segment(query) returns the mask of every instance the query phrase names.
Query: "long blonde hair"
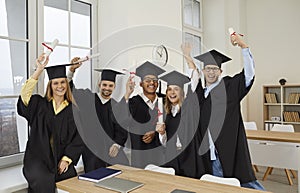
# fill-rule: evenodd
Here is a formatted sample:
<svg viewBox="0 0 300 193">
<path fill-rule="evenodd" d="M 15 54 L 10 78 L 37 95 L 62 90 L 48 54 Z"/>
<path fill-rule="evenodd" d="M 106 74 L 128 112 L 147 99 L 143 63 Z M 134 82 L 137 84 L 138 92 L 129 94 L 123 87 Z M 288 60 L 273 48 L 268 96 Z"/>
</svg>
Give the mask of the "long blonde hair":
<svg viewBox="0 0 300 193">
<path fill-rule="evenodd" d="M 67 78 L 65 78 L 65 80 L 67 84 L 67 88 L 66 92 L 64 96 L 65 100 L 69 101 L 68 102 L 73 104 L 76 105 L 76 102 L 72 94 L 72 92 L 69 84 Z M 50 101 L 53 97 L 53 92 L 51 87 L 52 81 L 53 80 L 49 80 L 48 84 L 47 85 L 45 96 L 48 101 Z"/>
<path fill-rule="evenodd" d="M 168 89 L 167 87 L 166 92 L 164 107 L 166 112 L 166 114 L 170 114 L 172 109 L 172 104 L 168 98 L 167 95 Z M 184 92 L 182 88 L 180 87 L 179 86 L 180 90 L 180 94 L 179 103 L 178 103 L 180 108 L 181 108 L 184 98 Z"/>
</svg>

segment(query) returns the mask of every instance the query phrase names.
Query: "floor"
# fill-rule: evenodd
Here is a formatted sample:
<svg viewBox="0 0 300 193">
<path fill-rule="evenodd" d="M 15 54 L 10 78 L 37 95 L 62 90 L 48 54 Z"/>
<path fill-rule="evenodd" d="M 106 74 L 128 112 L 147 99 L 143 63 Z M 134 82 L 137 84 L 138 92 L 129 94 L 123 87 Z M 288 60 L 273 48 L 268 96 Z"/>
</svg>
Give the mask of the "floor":
<svg viewBox="0 0 300 193">
<path fill-rule="evenodd" d="M 294 184 L 291 187 L 289 184 L 284 170 L 282 169 L 280 169 L 274 168 L 272 174 L 268 176 L 268 178 L 264 181 L 262 181 L 263 176 L 265 171 L 266 171 L 266 167 L 262 167 L 258 166 L 259 171 L 260 172 L 256 173 L 257 178 L 262 184 L 264 186 L 266 190 L 275 193 L 297 193 L 298 191 L 298 180 L 297 178 L 295 179 L 292 178 Z"/>
</svg>

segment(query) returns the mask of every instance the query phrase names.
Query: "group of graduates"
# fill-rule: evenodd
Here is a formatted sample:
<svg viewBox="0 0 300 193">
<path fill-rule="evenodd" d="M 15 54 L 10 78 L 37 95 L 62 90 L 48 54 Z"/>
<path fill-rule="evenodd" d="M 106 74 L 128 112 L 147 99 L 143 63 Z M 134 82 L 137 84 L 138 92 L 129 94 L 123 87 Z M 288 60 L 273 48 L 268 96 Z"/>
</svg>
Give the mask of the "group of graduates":
<svg viewBox="0 0 300 193">
<path fill-rule="evenodd" d="M 190 71 L 190 77 L 176 71 L 167 72 L 160 67 L 148 61 L 136 68 L 135 75 L 128 78 L 125 95 L 118 103 L 111 96 L 115 88 L 116 76 L 123 73 L 110 69 L 100 69 L 99 93 L 94 93 L 90 90 L 77 88 L 72 78 L 77 68 L 81 66 L 78 56 L 72 59 L 70 67 L 67 74 L 65 66 L 58 66 L 46 67 L 50 58 L 40 55 L 36 61 L 37 68 L 33 74 L 26 82 L 22 88 L 17 106 L 19 114 L 28 120 L 30 128 L 30 133 L 25 152 L 23 172 L 28 182 L 28 193 L 53 193 L 57 190 L 55 183 L 77 175 L 75 167 L 81 154 L 85 172 L 115 164 L 122 164 L 142 168 L 149 164 L 174 168 L 177 175 L 195 178 L 199 179 L 203 174 L 207 173 L 222 177 L 234 177 L 240 180 L 241 186 L 256 189 L 265 190 L 256 179 L 253 171 L 240 109 L 240 101 L 247 95 L 254 81 L 254 62 L 247 44 L 237 35 L 232 35 L 231 42 L 241 47 L 244 59 L 244 70 L 232 77 L 228 76 L 221 78 L 221 65 L 231 59 L 216 50 L 209 51 L 195 58 L 203 62 L 204 87 L 202 84 L 200 71 L 196 67 L 190 54 L 192 49 L 190 44 L 183 44 L 182 49 Z M 49 80 L 44 97 L 32 94 L 40 75 L 46 68 Z M 161 115 L 157 91 L 160 79 L 168 83 L 164 100 L 164 115 Z M 131 96 L 135 88 L 135 76 L 142 78 L 139 85 L 143 92 L 135 96 Z M 130 156 L 126 155 L 123 148 L 128 140 L 130 151 Z M 187 94 L 184 93 L 184 85 L 187 85 Z M 160 116 L 164 117 L 162 122 L 158 121 Z"/>
</svg>

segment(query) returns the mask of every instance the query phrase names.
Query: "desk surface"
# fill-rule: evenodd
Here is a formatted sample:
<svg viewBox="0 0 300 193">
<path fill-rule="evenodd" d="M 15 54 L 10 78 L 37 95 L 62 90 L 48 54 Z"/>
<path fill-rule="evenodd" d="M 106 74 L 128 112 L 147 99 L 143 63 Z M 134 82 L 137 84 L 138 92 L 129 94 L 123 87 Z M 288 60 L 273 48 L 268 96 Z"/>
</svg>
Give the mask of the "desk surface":
<svg viewBox="0 0 300 193">
<path fill-rule="evenodd" d="M 161 193 L 168 193 L 175 189 L 180 189 L 192 191 L 201 193 L 205 192 L 206 193 L 230 193 L 234 192 L 245 193 L 268 193 L 266 192 L 250 189 L 219 184 L 210 182 L 206 182 L 195 179 L 178 176 L 171 175 L 140 169 L 119 165 L 115 165 L 111 168 L 122 170 L 122 174 L 118 175 L 119 178 L 127 179 L 144 183 L 142 187 L 131 192 L 146 193 L 154 193 L 152 192 Z M 103 189 L 99 187 L 94 186 L 93 182 L 79 180 L 75 177 L 57 183 L 57 188 L 73 193 L 95 193 L 99 192 L 104 193 L 113 193 L 114 191 Z"/>
<path fill-rule="evenodd" d="M 248 139 L 259 140 L 265 140 L 274 141 L 285 142 L 296 143 L 300 143 L 300 132 L 290 133 L 292 132 L 279 132 L 275 131 L 257 130 L 246 130 L 246 134 Z"/>
</svg>

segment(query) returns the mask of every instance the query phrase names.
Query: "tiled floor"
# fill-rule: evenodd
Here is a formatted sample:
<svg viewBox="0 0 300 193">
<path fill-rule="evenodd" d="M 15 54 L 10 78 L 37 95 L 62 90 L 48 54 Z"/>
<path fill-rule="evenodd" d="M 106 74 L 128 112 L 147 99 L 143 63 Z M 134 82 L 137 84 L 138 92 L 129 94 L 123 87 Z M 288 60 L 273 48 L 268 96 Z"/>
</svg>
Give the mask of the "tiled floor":
<svg viewBox="0 0 300 193">
<path fill-rule="evenodd" d="M 256 174 L 258 180 L 262 183 L 266 190 L 275 193 L 297 193 L 298 191 L 298 179 L 296 178 L 292 178 L 294 184 L 291 187 L 289 184 L 284 170 L 282 169 L 280 169 L 274 168 L 272 174 L 268 176 L 267 180 L 263 181 L 262 180 L 265 170 L 266 172 L 266 167 L 260 167 L 259 165 L 259 172 L 257 173 Z"/>
</svg>

